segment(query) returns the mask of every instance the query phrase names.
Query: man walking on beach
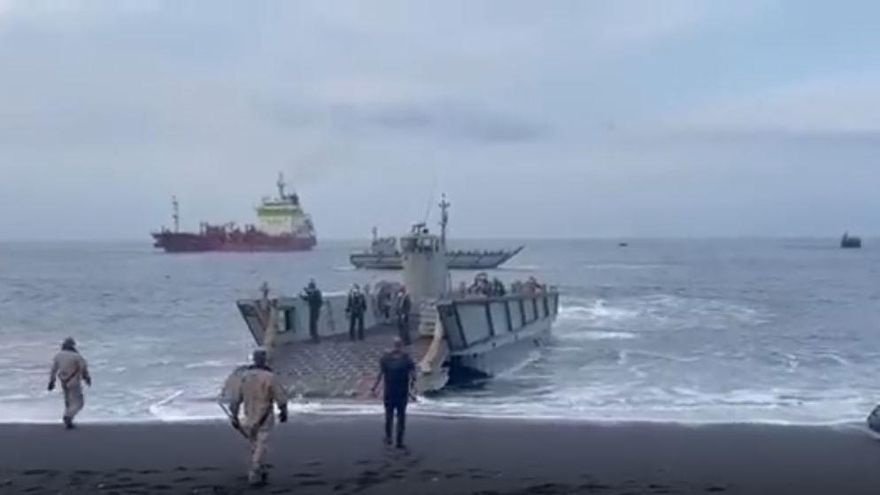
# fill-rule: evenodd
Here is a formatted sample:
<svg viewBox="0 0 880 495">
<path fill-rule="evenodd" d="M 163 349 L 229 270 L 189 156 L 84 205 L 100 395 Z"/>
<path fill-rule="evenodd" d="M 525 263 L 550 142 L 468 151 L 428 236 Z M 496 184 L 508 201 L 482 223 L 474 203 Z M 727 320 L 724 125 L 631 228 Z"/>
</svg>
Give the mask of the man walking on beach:
<svg viewBox="0 0 880 495">
<path fill-rule="evenodd" d="M 56 378 L 60 379 L 64 398 L 65 410 L 63 416 L 63 423 L 68 430 L 74 428 L 73 419 L 84 406 L 84 398 L 82 388 L 82 381 L 91 387 L 91 378 L 89 374 L 86 360 L 80 355 L 76 348 L 76 344 L 73 338 L 68 337 L 62 342 L 61 349 L 53 358 L 48 387 L 49 392 L 55 389 Z"/>
<path fill-rule="evenodd" d="M 279 408 L 279 422 L 286 423 L 288 415 L 287 403 L 288 399 L 286 392 L 272 370 L 267 366 L 267 352 L 261 348 L 254 351 L 252 356 L 253 364 L 241 374 L 241 379 L 233 389 L 231 394 L 230 411 L 232 425 L 249 440 L 251 455 L 248 480 L 251 485 L 261 485 L 266 483 L 268 475 L 264 461 L 267 451 L 269 435 L 274 425 L 274 406 Z M 245 417 L 243 424 L 239 419 L 239 411 L 243 402 Z"/>
<path fill-rule="evenodd" d="M 416 376 L 415 371 L 415 364 L 409 355 L 405 352 L 403 341 L 399 338 L 395 338 L 392 350 L 384 355 L 380 360 L 380 370 L 372 389 L 374 396 L 380 382 L 384 380 L 385 434 L 384 440 L 387 446 L 391 444 L 393 420 L 395 416 L 397 421 L 395 446 L 399 449 L 405 449 L 403 440 L 405 431 L 407 405 L 415 385 Z"/>
<path fill-rule="evenodd" d="M 323 304 L 323 297 L 321 292 L 317 287 L 314 279 L 311 279 L 309 283 L 300 297 L 307 302 L 309 309 L 309 330 L 312 340 L 316 342 L 319 341 L 318 328 L 317 330 L 321 307 Z"/>
</svg>

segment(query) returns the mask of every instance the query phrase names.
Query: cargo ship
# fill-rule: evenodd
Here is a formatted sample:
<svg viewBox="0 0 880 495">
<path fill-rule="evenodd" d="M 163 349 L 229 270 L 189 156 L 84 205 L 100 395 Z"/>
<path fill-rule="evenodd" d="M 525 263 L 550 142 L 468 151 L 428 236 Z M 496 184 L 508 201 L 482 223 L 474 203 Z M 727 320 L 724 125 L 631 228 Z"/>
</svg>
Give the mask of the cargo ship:
<svg viewBox="0 0 880 495">
<path fill-rule="evenodd" d="M 287 194 L 285 190 L 286 185 L 283 175 L 279 174 L 277 185 L 278 191 L 278 198 L 264 198 L 257 209 L 258 225 L 245 225 L 243 229 L 231 223 L 216 226 L 202 221 L 198 232 L 180 232 L 179 227 L 180 222 L 179 205 L 176 197 L 172 199 L 174 229 L 163 228 L 158 232 L 152 233 L 155 247 L 170 253 L 220 251 L 247 252 L 274 251 L 301 251 L 313 249 L 317 242 L 314 226 L 309 215 L 302 209 L 298 195 L 294 193 Z"/>
</svg>

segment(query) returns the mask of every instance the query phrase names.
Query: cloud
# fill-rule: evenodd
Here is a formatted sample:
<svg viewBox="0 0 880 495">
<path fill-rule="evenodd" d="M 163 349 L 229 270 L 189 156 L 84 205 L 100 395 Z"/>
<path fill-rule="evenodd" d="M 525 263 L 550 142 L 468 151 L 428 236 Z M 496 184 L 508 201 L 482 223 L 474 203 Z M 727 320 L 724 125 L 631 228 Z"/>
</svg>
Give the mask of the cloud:
<svg viewBox="0 0 880 495">
<path fill-rule="evenodd" d="M 326 102 L 322 104 L 257 100 L 254 108 L 269 121 L 284 128 L 298 130 L 316 127 L 328 129 L 348 137 L 371 135 L 388 131 L 418 137 L 430 138 L 440 142 L 448 140 L 487 144 L 505 144 L 535 141 L 547 137 L 551 131 L 548 126 L 539 122 L 484 108 L 477 103 L 442 101 L 408 102 L 355 102 L 349 97 L 340 102 Z"/>
<path fill-rule="evenodd" d="M 867 73 L 803 80 L 771 88 L 761 88 L 750 93 L 712 99 L 685 110 L 664 124 L 672 128 L 713 133 L 739 134 L 743 135 L 760 133 L 783 136 L 802 135 L 806 136 L 851 137 L 863 138 L 880 134 L 880 73 Z"/>
<path fill-rule="evenodd" d="M 504 2 L 261 2 L 259 8 L 238 1 L 0 2 L 0 172 L 0 210 L 39 203 L 27 217 L 0 216 L 2 235 L 139 237 L 167 217 L 167 196 L 178 194 L 190 220 L 247 220 L 254 200 L 270 191 L 276 172 L 285 170 L 317 221 L 322 236 L 358 236 L 372 223 L 397 230 L 422 213 L 435 176 L 456 203 L 455 235 L 492 236 L 719 233 L 816 231 L 806 211 L 816 196 L 828 197 L 824 208 L 846 201 L 863 205 L 857 211 L 877 211 L 874 167 L 878 129 L 880 74 L 857 71 L 876 66 L 878 37 L 865 11 L 794 4 L 792 9 L 776 9 L 776 1 L 618 0 L 606 2 L 561 1 L 540 5 L 524 0 Z M 752 223 L 769 209 L 804 221 Z M 529 207 L 510 214 L 525 197 Z"/>
</svg>

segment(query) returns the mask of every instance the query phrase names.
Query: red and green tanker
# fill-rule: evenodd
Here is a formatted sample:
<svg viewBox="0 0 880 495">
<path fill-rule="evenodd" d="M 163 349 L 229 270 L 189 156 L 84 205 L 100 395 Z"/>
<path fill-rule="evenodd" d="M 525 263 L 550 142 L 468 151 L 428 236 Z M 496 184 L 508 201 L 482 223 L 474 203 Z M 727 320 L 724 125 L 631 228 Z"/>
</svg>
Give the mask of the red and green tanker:
<svg viewBox="0 0 880 495">
<path fill-rule="evenodd" d="M 283 176 L 279 174 L 277 185 L 279 196 L 273 199 L 264 198 L 257 209 L 258 225 L 246 225 L 241 228 L 232 223 L 217 225 L 201 222 L 199 232 L 180 232 L 179 227 L 179 213 L 177 199 L 173 198 L 173 213 L 174 229 L 161 228 L 161 231 L 152 233 L 155 247 L 171 253 L 184 252 L 226 251 L 245 252 L 286 251 L 301 251 L 313 249 L 317 242 L 314 226 L 310 217 L 302 208 L 297 193 L 286 194 Z"/>
</svg>

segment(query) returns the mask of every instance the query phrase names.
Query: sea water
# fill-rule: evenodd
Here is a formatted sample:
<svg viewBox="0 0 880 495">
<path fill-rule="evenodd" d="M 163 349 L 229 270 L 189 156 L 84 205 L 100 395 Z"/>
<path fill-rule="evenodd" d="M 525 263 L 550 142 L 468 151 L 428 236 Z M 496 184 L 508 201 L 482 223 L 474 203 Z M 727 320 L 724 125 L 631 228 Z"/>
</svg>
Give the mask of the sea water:
<svg viewBox="0 0 880 495">
<path fill-rule="evenodd" d="M 494 275 L 508 282 L 533 276 L 560 289 L 561 306 L 550 345 L 532 354 L 520 367 L 477 388 L 451 390 L 421 401 L 412 408 L 418 414 L 624 421 L 838 423 L 862 420 L 880 398 L 880 250 L 868 239 L 863 250 L 841 250 L 834 239 L 744 240 L 629 240 L 628 248 L 610 240 L 536 240 L 463 243 L 462 247 L 500 248 L 526 244 L 526 249 Z M 275 290 L 293 296 L 313 276 L 325 291 L 345 290 L 352 284 L 399 278 L 399 272 L 354 271 L 346 258 L 357 243 L 327 241 L 310 253 L 209 253 L 170 255 L 153 250 L 147 242 L 99 243 L 0 243 L 0 422 L 57 422 L 62 399 L 46 391 L 50 359 L 65 336 L 74 336 L 90 365 L 95 385 L 87 391 L 83 421 L 183 421 L 223 417 L 213 398 L 232 367 L 244 363 L 254 344 L 235 307 L 236 298 L 255 297 L 264 280 Z M 292 405 L 295 412 L 319 414 L 373 414 L 379 406 L 298 400 Z M 472 278 L 475 273 L 455 272 L 455 280 Z"/>
</svg>

